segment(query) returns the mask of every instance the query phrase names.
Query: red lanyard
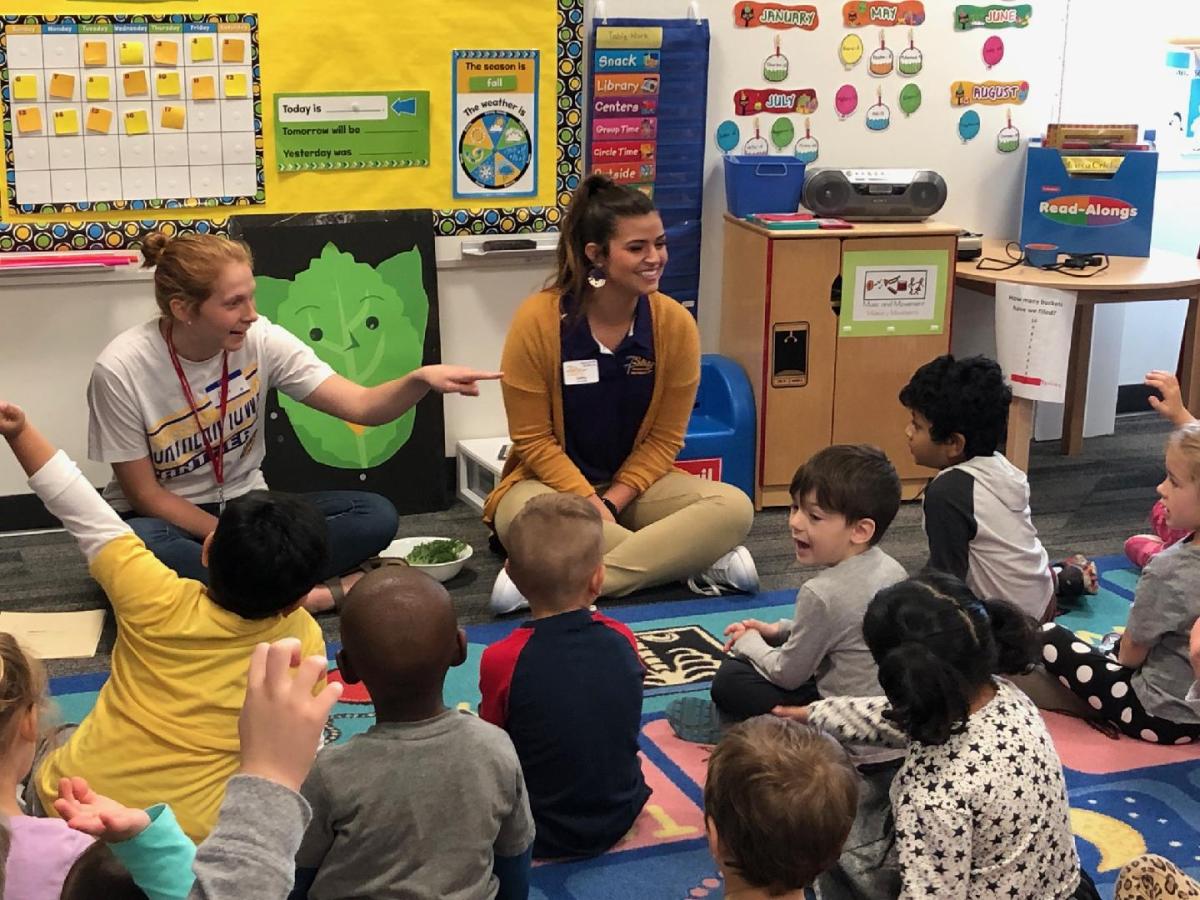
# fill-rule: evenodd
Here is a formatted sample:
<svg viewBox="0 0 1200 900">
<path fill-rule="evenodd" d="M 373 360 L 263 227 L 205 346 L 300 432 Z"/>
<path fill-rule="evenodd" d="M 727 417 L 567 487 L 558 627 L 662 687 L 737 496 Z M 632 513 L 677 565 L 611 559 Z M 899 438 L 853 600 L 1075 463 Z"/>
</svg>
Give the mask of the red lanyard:
<svg viewBox="0 0 1200 900">
<path fill-rule="evenodd" d="M 224 423 L 227 409 L 229 380 L 228 361 L 228 351 L 223 351 L 218 427 L 218 439 L 215 449 L 208 438 L 201 420 L 191 387 L 184 372 L 171 336 L 171 328 L 167 328 L 165 336 L 170 357 L 185 397 L 197 426 L 208 458 L 211 462 L 220 497 L 220 506 L 224 506 L 224 472 L 223 467 L 224 445 Z"/>
</svg>

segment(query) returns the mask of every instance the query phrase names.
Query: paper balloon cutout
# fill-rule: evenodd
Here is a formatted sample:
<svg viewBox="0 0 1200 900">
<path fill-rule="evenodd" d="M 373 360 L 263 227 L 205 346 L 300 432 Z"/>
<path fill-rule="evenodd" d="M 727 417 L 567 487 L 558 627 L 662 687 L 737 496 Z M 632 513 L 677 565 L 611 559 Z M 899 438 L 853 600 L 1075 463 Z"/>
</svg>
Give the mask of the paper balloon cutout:
<svg viewBox="0 0 1200 900">
<path fill-rule="evenodd" d="M 958 134 L 964 143 L 971 141 L 977 136 L 980 130 L 980 118 L 978 112 L 971 110 L 967 110 L 960 118 L 958 124 Z"/>
<path fill-rule="evenodd" d="M 804 121 L 805 127 L 805 136 L 797 141 L 794 150 L 794 154 L 797 159 L 806 164 L 810 164 L 816 161 L 819 156 L 819 142 L 811 136 L 810 125 L 810 120 L 806 117 Z"/>
<path fill-rule="evenodd" d="M 755 133 L 754 137 L 747 140 L 743 149 L 744 155 L 768 155 L 770 149 L 767 141 L 761 137 L 759 127 L 759 121 L 757 117 L 754 120 L 754 125 Z"/>
<path fill-rule="evenodd" d="M 794 125 L 789 117 L 782 117 L 775 120 L 771 129 L 771 142 L 778 150 L 782 150 L 791 143 L 795 135 Z"/>
<path fill-rule="evenodd" d="M 909 46 L 899 55 L 898 71 L 902 76 L 911 77 L 919 73 L 923 67 L 923 53 L 914 46 L 914 31 L 909 29 Z"/>
<path fill-rule="evenodd" d="M 866 123 L 868 130 L 879 132 L 889 129 L 891 121 L 891 109 L 882 103 L 882 93 L 880 88 L 877 92 L 877 103 L 869 108 L 866 113 Z"/>
<path fill-rule="evenodd" d="M 740 130 L 737 124 L 731 120 L 726 120 L 717 127 L 715 135 L 717 147 L 724 153 L 728 153 L 734 150 L 740 142 Z"/>
<path fill-rule="evenodd" d="M 922 94 L 920 89 L 916 84 L 910 83 L 904 86 L 900 92 L 899 97 L 899 106 L 902 112 L 907 116 L 912 114 L 920 108 L 922 101 Z"/>
<path fill-rule="evenodd" d="M 1019 130 L 1012 125 L 1011 112 L 1009 109 L 1006 113 L 1007 124 L 1005 128 L 1001 129 L 997 137 L 997 148 L 999 152 L 1006 153 L 1012 153 L 1019 149 L 1021 142 L 1021 138 Z"/>
<path fill-rule="evenodd" d="M 839 58 L 847 70 L 851 69 L 860 62 L 864 52 L 864 47 L 861 38 L 855 34 L 849 34 L 842 41 L 839 47 Z"/>
<path fill-rule="evenodd" d="M 894 56 L 892 51 L 886 47 L 885 34 L 881 29 L 880 34 L 880 47 L 871 54 L 869 62 L 869 71 L 872 76 L 885 77 L 893 71 L 894 65 Z"/>
<path fill-rule="evenodd" d="M 982 52 L 982 56 L 985 63 L 989 69 L 999 63 L 1003 58 L 1005 49 L 1003 41 L 1001 37 L 993 35 L 987 38 L 983 45 Z"/>
<path fill-rule="evenodd" d="M 763 62 L 763 76 L 766 81 L 775 83 L 784 81 L 787 77 L 789 68 L 789 62 L 786 56 L 781 55 L 780 48 L 780 38 L 777 34 L 774 39 L 774 53 Z"/>
<path fill-rule="evenodd" d="M 853 114 L 857 108 L 858 104 L 858 96 L 857 91 L 853 85 L 845 84 L 838 89 L 835 95 L 835 110 L 840 118 L 845 118 Z"/>
</svg>

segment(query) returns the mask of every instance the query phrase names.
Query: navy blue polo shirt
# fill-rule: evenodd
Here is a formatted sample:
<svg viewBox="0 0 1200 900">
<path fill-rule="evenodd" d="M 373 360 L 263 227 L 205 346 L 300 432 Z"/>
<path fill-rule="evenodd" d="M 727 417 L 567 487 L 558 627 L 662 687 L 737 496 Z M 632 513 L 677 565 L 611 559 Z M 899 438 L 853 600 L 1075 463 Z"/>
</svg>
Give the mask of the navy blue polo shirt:
<svg viewBox="0 0 1200 900">
<path fill-rule="evenodd" d="M 594 359 L 598 372 L 598 380 L 584 384 L 568 384 L 565 378 L 562 385 L 566 454 L 592 484 L 610 483 L 629 455 L 650 404 L 655 382 L 655 355 L 650 304 L 647 296 L 641 296 L 636 307 L 631 331 L 613 353 L 602 347 L 592 334 L 585 315 L 571 323 L 564 315 L 561 333 L 562 363 Z"/>
<path fill-rule="evenodd" d="M 598 612 L 580 609 L 522 623 L 510 635 L 486 648 L 480 663 L 481 718 L 507 730 L 521 763 L 536 831 L 533 854 L 537 858 L 589 856 L 605 852 L 629 831 L 650 795 L 638 756 L 645 669 L 638 654 L 636 639 L 627 626 Z"/>
</svg>

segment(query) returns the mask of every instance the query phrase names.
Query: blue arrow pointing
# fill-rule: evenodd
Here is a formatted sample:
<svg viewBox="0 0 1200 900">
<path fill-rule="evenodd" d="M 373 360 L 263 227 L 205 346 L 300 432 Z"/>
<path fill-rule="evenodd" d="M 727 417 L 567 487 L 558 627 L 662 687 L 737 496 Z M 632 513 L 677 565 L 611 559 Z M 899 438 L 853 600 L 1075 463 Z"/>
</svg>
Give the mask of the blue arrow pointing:
<svg viewBox="0 0 1200 900">
<path fill-rule="evenodd" d="M 390 108 L 398 115 L 408 115 L 415 116 L 417 112 L 416 108 L 417 98 L 412 97 L 406 98 L 399 98 L 394 101 Z"/>
</svg>

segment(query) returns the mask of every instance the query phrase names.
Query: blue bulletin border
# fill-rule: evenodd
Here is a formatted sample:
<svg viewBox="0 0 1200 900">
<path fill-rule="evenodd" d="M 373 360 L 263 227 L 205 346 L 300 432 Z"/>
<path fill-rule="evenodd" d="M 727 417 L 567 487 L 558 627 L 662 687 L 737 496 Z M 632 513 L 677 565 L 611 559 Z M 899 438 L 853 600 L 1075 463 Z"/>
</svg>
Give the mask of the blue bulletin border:
<svg viewBox="0 0 1200 900">
<path fill-rule="evenodd" d="M 263 133 L 257 15 L 233 13 L 196 14 L 174 13 L 162 15 L 129 14 L 77 15 L 54 16 L 25 14 L 0 16 L 0 102 L 2 100 L 7 201 L 10 212 L 20 215 L 138 212 L 163 209 L 181 210 L 205 207 L 243 207 L 265 203 L 263 156 Z M 7 57 L 7 26 L 22 25 L 42 27 L 72 25 L 127 25 L 180 25 L 186 34 L 190 26 L 246 25 L 249 40 L 255 143 L 256 193 L 252 196 L 170 199 L 115 200 L 69 203 L 21 204 L 17 202 L 15 180 L 13 106 Z M 112 227 L 110 233 L 124 234 L 123 223 L 103 223 Z M 34 225 L 35 230 L 50 227 Z M 52 249 L 75 249 L 70 246 Z M 0 251 L 6 249 L 0 240 Z"/>
<path fill-rule="evenodd" d="M 556 204 L 507 208 L 471 208 L 434 210 L 434 229 L 437 236 L 462 236 L 492 234 L 538 233 L 556 231 L 582 174 L 584 0 L 558 0 L 555 124 L 556 161 L 555 170 Z M 0 222 L 0 252 L 52 251 L 137 248 L 147 233 L 158 230 L 168 233 L 226 233 L 225 219 L 158 220 L 141 218 L 126 221 L 88 222 L 79 217 L 54 223 Z M 255 70 L 258 66 L 256 30 L 251 30 Z M 0 24 L 10 19 L 19 23 L 25 16 L 0 17 Z M 6 104 L 8 93 L 5 85 L 3 95 Z"/>
</svg>

